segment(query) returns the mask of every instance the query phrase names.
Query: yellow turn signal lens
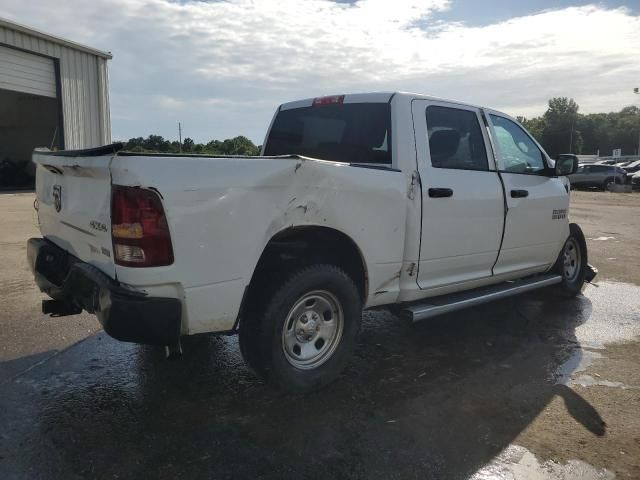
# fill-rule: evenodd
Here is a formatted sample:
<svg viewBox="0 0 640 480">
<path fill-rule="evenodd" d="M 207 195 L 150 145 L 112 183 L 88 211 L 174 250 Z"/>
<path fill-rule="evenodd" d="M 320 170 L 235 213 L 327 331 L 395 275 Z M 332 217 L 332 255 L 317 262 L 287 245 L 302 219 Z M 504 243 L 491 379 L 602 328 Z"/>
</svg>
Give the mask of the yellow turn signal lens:
<svg viewBox="0 0 640 480">
<path fill-rule="evenodd" d="M 138 239 L 142 239 L 144 234 L 142 225 L 139 223 L 125 223 L 121 224 L 117 224 L 112 226 L 112 236 L 115 238 Z"/>
</svg>

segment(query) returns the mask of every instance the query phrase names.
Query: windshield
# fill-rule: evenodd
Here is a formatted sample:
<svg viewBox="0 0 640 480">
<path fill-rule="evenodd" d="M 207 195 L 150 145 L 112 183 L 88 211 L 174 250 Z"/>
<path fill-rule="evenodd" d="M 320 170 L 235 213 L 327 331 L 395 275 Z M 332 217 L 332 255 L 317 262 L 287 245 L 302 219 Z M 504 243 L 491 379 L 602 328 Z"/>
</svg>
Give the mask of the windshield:
<svg viewBox="0 0 640 480">
<path fill-rule="evenodd" d="M 277 114 L 265 146 L 264 156 L 295 154 L 326 160 L 355 163 L 391 165 L 390 136 L 390 105 L 386 103 L 353 103 L 314 106 L 284 110 Z"/>
</svg>

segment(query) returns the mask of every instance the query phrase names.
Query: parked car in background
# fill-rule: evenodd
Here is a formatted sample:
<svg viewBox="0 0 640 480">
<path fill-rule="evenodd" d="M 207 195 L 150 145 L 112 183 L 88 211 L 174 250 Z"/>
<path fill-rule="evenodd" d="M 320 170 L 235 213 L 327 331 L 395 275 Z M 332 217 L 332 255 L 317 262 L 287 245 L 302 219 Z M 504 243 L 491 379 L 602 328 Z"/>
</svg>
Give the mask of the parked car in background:
<svg viewBox="0 0 640 480">
<path fill-rule="evenodd" d="M 640 189 L 640 171 L 638 172 L 633 174 L 631 178 L 631 184 L 633 189 Z"/>
<path fill-rule="evenodd" d="M 634 174 L 640 171 L 640 160 L 636 160 L 638 161 L 634 161 L 627 164 L 622 167 L 628 175 L 630 174 Z"/>
<path fill-rule="evenodd" d="M 569 176 L 572 188 L 600 188 L 605 191 L 610 189 L 613 184 L 622 184 L 626 183 L 626 178 L 627 174 L 624 169 L 616 166 L 601 164 L 591 164 L 589 165 L 579 165 L 578 170 L 573 174 Z"/>
</svg>

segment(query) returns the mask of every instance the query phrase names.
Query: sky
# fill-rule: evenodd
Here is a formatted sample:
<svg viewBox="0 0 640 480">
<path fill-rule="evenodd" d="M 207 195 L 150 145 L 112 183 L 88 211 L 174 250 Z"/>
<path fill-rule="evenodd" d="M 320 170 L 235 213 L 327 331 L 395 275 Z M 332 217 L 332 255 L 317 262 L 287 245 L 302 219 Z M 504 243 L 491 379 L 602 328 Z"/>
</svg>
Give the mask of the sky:
<svg viewBox="0 0 640 480">
<path fill-rule="evenodd" d="M 633 88 L 640 86 L 640 0 L 590 2 L 565 0 L 243 0 L 214 1 L 122 0 L 2 0 L 2 17 L 112 53 L 110 80 L 112 134 L 114 141 L 157 133 L 169 139 L 177 139 L 177 122 L 182 122 L 184 135 L 200 142 L 244 135 L 260 145 L 276 107 L 286 101 L 323 95 L 373 91 L 408 91 L 465 101 L 528 117 L 542 115 L 551 96 L 574 97 L 583 113 L 616 111 L 627 105 L 640 105 L 640 95 L 633 95 Z"/>
</svg>

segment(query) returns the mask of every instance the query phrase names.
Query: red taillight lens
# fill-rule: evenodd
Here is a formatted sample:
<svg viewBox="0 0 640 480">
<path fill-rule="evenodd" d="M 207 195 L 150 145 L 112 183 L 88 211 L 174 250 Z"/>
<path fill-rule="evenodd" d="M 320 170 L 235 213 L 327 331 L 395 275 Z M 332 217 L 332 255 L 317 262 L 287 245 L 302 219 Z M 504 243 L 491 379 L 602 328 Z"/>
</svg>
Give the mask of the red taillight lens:
<svg viewBox="0 0 640 480">
<path fill-rule="evenodd" d="M 173 251 L 166 217 L 159 196 L 153 191 L 140 188 L 114 185 L 112 189 L 112 238 L 114 250 L 115 264 L 131 267 L 149 267 L 169 265 L 173 263 Z"/>
<path fill-rule="evenodd" d="M 345 96 L 343 95 L 337 95 L 335 96 L 318 97 L 313 100 L 312 106 L 321 106 L 339 104 L 343 104 Z"/>
</svg>

